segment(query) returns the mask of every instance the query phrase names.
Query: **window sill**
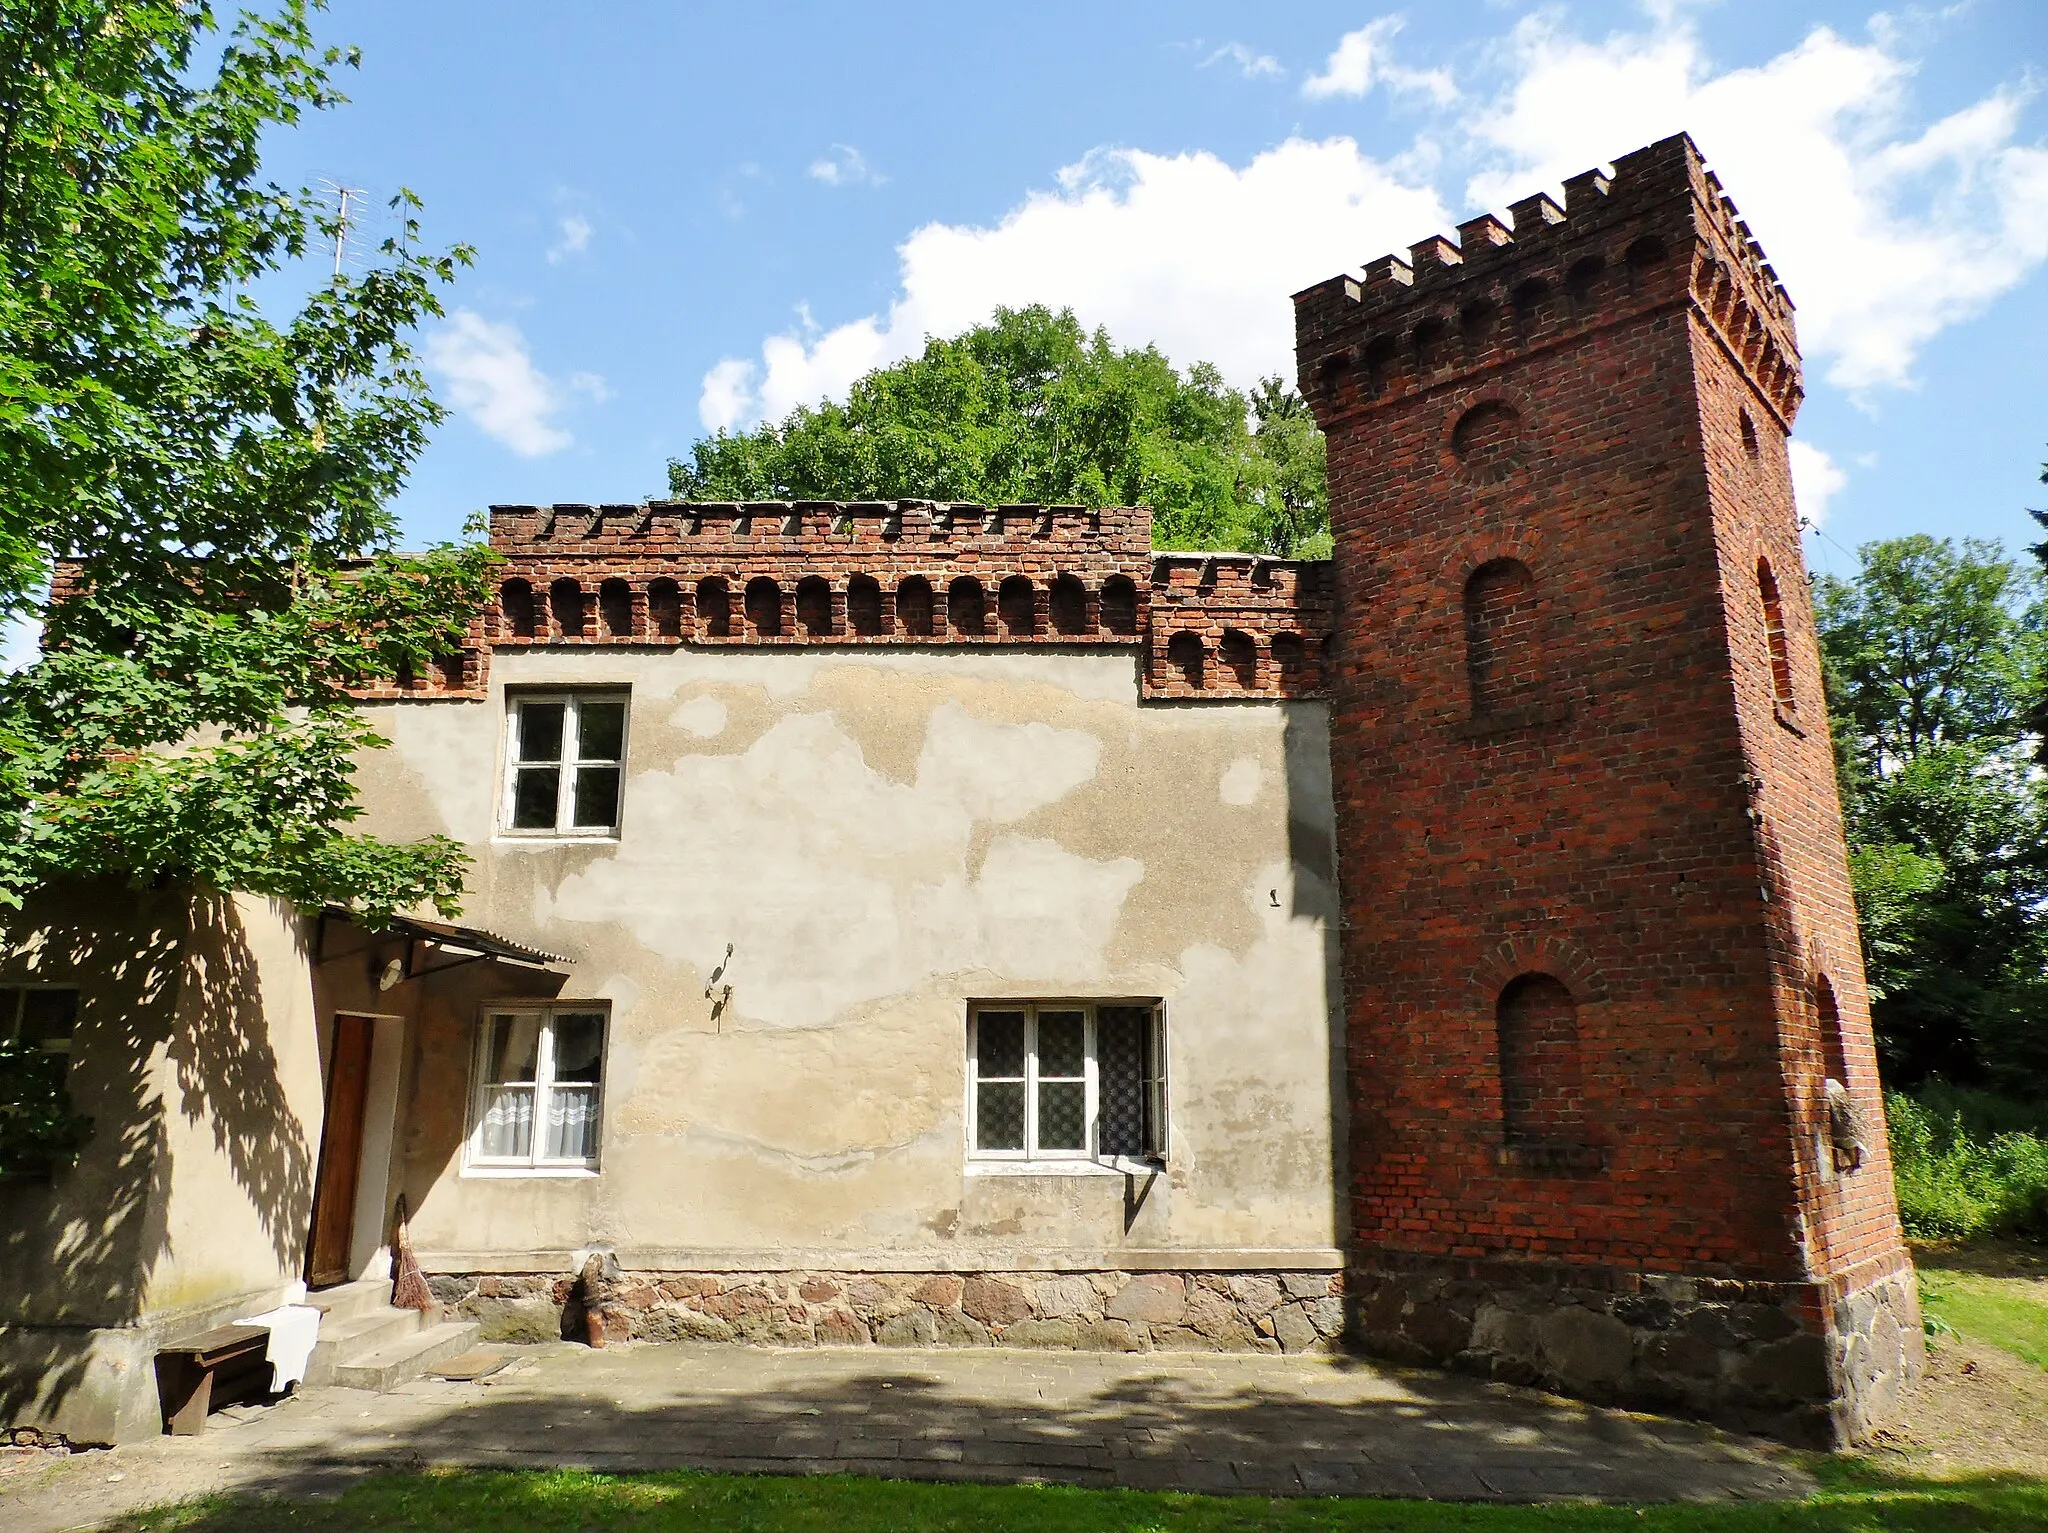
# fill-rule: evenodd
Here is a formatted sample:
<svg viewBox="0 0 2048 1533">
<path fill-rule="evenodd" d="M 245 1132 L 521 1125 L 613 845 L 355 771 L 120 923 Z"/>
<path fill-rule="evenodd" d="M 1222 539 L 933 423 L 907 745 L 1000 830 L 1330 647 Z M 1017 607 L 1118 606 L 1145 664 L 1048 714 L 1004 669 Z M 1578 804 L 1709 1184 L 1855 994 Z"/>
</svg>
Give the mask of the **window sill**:
<svg viewBox="0 0 2048 1533">
<path fill-rule="evenodd" d="M 500 829 L 494 837 L 496 841 L 528 845 L 615 843 L 620 839 L 618 828 L 614 827 L 600 830 L 583 830 L 577 831 Z"/>
<path fill-rule="evenodd" d="M 1105 1177 L 1121 1178 L 1128 1175 L 1149 1176 L 1165 1171 L 1165 1163 L 1125 1157 L 1113 1157 L 1099 1160 L 1084 1159 L 996 1160 L 969 1159 L 964 1169 L 968 1176 L 1017 1177 Z"/>
<path fill-rule="evenodd" d="M 599 1168 L 592 1166 L 573 1166 L 467 1165 L 459 1173 L 461 1179 L 595 1179 L 599 1174 Z"/>
</svg>

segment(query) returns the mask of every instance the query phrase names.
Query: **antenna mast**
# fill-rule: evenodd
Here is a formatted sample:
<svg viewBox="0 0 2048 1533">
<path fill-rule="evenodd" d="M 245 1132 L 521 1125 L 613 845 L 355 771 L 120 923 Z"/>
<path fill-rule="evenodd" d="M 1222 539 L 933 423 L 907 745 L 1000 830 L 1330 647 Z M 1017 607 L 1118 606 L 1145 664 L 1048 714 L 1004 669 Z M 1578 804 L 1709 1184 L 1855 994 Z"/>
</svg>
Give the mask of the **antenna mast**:
<svg viewBox="0 0 2048 1533">
<path fill-rule="evenodd" d="M 351 204 L 367 196 L 367 190 L 323 179 L 322 183 L 335 195 L 337 206 L 335 226 L 333 274 L 337 279 L 341 274 L 345 258 L 349 253 L 348 241 L 356 217 Z"/>
</svg>

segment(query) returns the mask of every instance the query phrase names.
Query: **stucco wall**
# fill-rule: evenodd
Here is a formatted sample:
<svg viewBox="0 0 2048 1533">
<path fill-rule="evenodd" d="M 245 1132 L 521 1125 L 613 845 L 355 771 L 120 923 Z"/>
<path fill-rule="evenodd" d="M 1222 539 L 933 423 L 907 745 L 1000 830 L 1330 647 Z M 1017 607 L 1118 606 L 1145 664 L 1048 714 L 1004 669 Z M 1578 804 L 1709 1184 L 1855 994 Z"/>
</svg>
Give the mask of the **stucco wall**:
<svg viewBox="0 0 2048 1533">
<path fill-rule="evenodd" d="M 75 1107 L 94 1121 L 76 1164 L 48 1178 L 0 1185 L 0 1424 L 32 1423 L 95 1442 L 156 1430 L 153 1346 L 236 1313 L 269 1306 L 299 1271 L 307 1228 L 324 1093 L 302 919 L 277 901 L 103 885 L 52 890 L 0 929 L 0 981 L 78 986 L 80 998 L 68 1083 Z"/>
<path fill-rule="evenodd" d="M 366 760 L 363 798 L 383 835 L 452 834 L 477 858 L 463 920 L 573 957 L 563 997 L 611 1002 L 602 1170 L 592 1177 L 506 1178 L 461 1174 L 475 1004 L 428 996 L 419 1013 L 398 1151 L 418 1243 L 438 1270 L 544 1270 L 599 1242 L 636 1267 L 1010 1268 L 1300 1260 L 1336 1246 L 1331 817 L 1325 712 L 1319 703 L 1139 704 L 1133 654 L 954 650 L 707 652 L 613 649 L 501 651 L 488 703 L 401 704 L 371 710 L 393 747 Z M 1165 1000 L 1171 1074 L 1172 1165 L 1149 1189 L 1120 1175 L 995 1176 L 967 1170 L 963 1129 L 966 1002 L 977 997 L 1137 997 Z M 496 837 L 506 687 L 630 685 L 629 773 L 618 840 L 563 844 Z"/>
</svg>

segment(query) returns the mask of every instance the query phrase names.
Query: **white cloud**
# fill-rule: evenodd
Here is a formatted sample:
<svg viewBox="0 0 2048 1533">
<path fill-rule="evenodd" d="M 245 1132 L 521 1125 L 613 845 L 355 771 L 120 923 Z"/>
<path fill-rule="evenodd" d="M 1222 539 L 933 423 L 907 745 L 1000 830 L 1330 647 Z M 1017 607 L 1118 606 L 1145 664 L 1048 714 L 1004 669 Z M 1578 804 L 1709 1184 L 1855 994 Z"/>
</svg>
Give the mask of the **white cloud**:
<svg viewBox="0 0 2048 1533">
<path fill-rule="evenodd" d="M 1794 439 L 1789 444 L 1789 463 L 1797 507 L 1801 516 L 1815 528 L 1823 525 L 1828 515 L 1831 499 L 1848 484 L 1848 475 L 1826 451 L 1804 440 Z"/>
<path fill-rule="evenodd" d="M 1491 207 L 1680 129 L 1691 130 L 1794 296 L 1803 350 L 1826 359 L 1828 380 L 1853 391 L 1907 383 L 1917 351 L 1941 329 L 1978 313 L 2048 258 L 2048 149 L 2016 142 L 2022 98 L 2001 89 L 1925 128 L 1913 122 L 1906 88 L 1915 63 L 1881 43 L 1855 44 L 1824 27 L 1761 66 L 1714 72 L 1696 33 L 1684 19 L 1591 44 L 1561 33 L 1540 17 L 1519 25 L 1510 40 L 1517 81 L 1498 109 L 1477 119 L 1474 131 L 1498 163 L 1469 184 L 1473 201 Z"/>
<path fill-rule="evenodd" d="M 1198 68 L 1207 68 L 1224 61 L 1234 63 L 1245 78 L 1278 78 L 1286 73 L 1277 59 L 1271 55 L 1258 53 L 1243 43 L 1233 41 L 1215 49 L 1199 61 Z"/>
<path fill-rule="evenodd" d="M 816 160 L 809 166 L 808 173 L 812 178 L 830 186 L 883 185 L 887 179 L 875 171 L 858 149 L 850 145 L 835 143 L 827 155 Z"/>
<path fill-rule="evenodd" d="M 1486 112 L 1446 104 L 1453 93 L 1444 70 L 1393 71 L 1384 53 L 1399 18 L 1386 16 L 1345 37 L 1309 92 L 1335 98 L 1383 85 L 1420 91 L 1435 103 L 1406 153 L 1375 160 L 1350 138 L 1290 139 L 1239 167 L 1201 151 L 1099 150 L 1058 173 L 1055 188 L 1028 195 L 994 226 L 924 225 L 899 246 L 900 292 L 885 312 L 766 338 L 756 358 L 726 358 L 704 376 L 699 413 L 708 428 L 735 427 L 843 392 L 859 374 L 986 319 L 996 305 L 1066 305 L 1128 346 L 1156 342 L 1176 361 L 1213 360 L 1233 384 L 1292 369 L 1291 291 L 1452 226 L 1453 216 L 1433 182 L 1463 182 L 1470 212 L 1492 209 L 1681 128 L 1693 130 L 1794 295 L 1812 389 L 1823 378 L 1855 391 L 1909 383 L 1916 353 L 1938 331 L 1978 313 L 2048 260 L 2048 150 L 2019 141 L 2022 94 L 2001 89 L 1932 124 L 1914 117 L 1906 92 L 1915 61 L 1882 30 L 1877 43 L 1853 43 L 1822 27 L 1761 65 L 1719 70 L 1706 57 L 1683 3 L 1654 10 L 1639 29 L 1585 43 L 1543 17 L 1518 24 L 1484 55 Z M 1809 515 L 1836 488 L 1809 466 Z"/>
<path fill-rule="evenodd" d="M 492 322 L 466 308 L 451 312 L 446 325 L 429 335 L 426 344 L 427 365 L 446 379 L 453 405 L 488 435 L 524 458 L 544 455 L 568 446 L 574 438 L 552 421 L 564 402 L 559 388 L 532 363 L 522 331 L 511 322 Z"/>
<path fill-rule="evenodd" d="M 572 213 L 558 219 L 558 238 L 546 251 L 546 261 L 552 265 L 559 264 L 571 256 L 583 252 L 588 246 L 594 231 L 590 222 L 579 214 Z"/>
<path fill-rule="evenodd" d="M 760 417 L 756 364 L 741 358 L 726 358 L 715 365 L 704 375 L 700 392 L 699 415 L 705 429 L 714 432 L 742 427 Z"/>
<path fill-rule="evenodd" d="M 1323 72 L 1305 80 L 1301 94 L 1312 100 L 1363 96 L 1379 83 L 1398 93 L 1423 95 L 1441 107 L 1456 98 L 1459 91 L 1447 70 L 1415 70 L 1395 64 L 1387 46 L 1403 25 L 1403 17 L 1388 14 L 1344 36 L 1326 62 Z"/>
<path fill-rule="evenodd" d="M 571 390 L 587 397 L 593 404 L 602 404 L 614 397 L 614 392 L 601 374 L 579 370 L 570 375 L 568 385 Z"/>
<path fill-rule="evenodd" d="M 780 417 L 794 406 L 840 395 L 863 372 L 920 350 L 927 335 L 949 335 L 986 320 L 996 305 L 1071 306 L 1086 326 L 1102 325 L 1126 344 L 1156 342 L 1176 361 L 1211 360 L 1237 385 L 1292 368 L 1291 293 L 1446 220 L 1445 210 L 1433 190 L 1404 182 L 1343 138 L 1319 142 L 1291 139 L 1239 169 L 1206 152 L 1161 156 L 1133 150 L 1100 151 L 1060 172 L 1057 189 L 1033 194 L 993 228 L 931 224 L 914 231 L 899 249 L 903 292 L 888 310 L 817 333 L 783 334 L 765 340 L 759 364 L 729 357 L 704 376 L 699 415 L 710 430 Z"/>
</svg>

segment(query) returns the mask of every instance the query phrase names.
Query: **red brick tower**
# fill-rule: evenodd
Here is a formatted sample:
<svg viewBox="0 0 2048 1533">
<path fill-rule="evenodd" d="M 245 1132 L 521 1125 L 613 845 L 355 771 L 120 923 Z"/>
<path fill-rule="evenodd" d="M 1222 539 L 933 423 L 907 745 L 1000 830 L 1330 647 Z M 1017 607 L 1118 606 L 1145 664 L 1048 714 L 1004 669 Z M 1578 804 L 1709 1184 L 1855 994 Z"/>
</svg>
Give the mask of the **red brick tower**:
<svg viewBox="0 0 2048 1533">
<path fill-rule="evenodd" d="M 1893 1202 L 1874 1049 L 1786 442 L 1802 394 L 1790 301 L 1689 138 L 1679 136 L 1568 181 L 1565 209 L 1538 195 L 1458 232 L 1296 295 L 1300 382 L 1328 437 L 1339 607 L 1331 695 L 1343 897 L 1357 1333 L 1367 1348 L 1821 1443 L 1857 1439 L 1892 1416 L 1921 1355 L 1917 1300 Z"/>
</svg>

